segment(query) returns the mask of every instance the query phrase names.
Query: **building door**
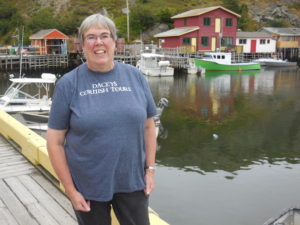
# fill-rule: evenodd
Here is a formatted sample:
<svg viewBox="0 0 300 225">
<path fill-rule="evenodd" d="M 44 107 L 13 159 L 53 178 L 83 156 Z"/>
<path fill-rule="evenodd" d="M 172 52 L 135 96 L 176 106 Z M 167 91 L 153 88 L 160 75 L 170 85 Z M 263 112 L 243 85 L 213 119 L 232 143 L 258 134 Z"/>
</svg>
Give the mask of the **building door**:
<svg viewBox="0 0 300 225">
<path fill-rule="evenodd" d="M 216 37 L 212 37 L 211 42 L 211 50 L 214 51 L 216 50 L 216 41 L 217 41 Z"/>
<path fill-rule="evenodd" d="M 221 31 L 221 18 L 216 18 L 215 21 L 215 31 L 216 33 L 220 33 Z"/>
<path fill-rule="evenodd" d="M 196 52 L 197 50 L 197 38 L 191 38 L 191 43 L 192 49 L 191 50 L 192 52 Z"/>
<path fill-rule="evenodd" d="M 250 53 L 256 53 L 256 40 L 251 40 Z"/>
</svg>

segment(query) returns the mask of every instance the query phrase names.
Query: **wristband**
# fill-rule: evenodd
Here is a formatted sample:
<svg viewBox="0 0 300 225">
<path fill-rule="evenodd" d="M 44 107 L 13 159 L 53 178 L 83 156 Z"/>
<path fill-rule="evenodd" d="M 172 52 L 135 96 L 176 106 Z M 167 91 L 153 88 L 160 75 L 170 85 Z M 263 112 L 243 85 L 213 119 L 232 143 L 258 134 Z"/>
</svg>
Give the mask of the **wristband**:
<svg viewBox="0 0 300 225">
<path fill-rule="evenodd" d="M 145 170 L 156 170 L 156 167 L 154 166 L 147 166 L 146 165 Z"/>
</svg>

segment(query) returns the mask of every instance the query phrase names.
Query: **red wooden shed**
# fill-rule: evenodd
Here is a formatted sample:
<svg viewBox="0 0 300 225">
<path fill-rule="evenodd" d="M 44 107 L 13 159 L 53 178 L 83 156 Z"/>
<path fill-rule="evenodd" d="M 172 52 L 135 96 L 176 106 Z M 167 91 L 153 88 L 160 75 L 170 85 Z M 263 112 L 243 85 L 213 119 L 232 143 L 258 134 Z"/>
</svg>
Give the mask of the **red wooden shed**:
<svg viewBox="0 0 300 225">
<path fill-rule="evenodd" d="M 69 37 L 58 30 L 56 29 L 47 29 L 45 30 L 41 30 L 34 34 L 29 37 L 31 41 L 31 45 L 35 47 L 37 52 L 41 55 L 54 54 L 67 54 L 67 44 L 66 40 L 70 38 Z"/>
<path fill-rule="evenodd" d="M 190 10 L 171 17 L 174 21 L 174 29 L 157 34 L 153 37 L 159 38 L 159 46 L 163 48 L 188 47 L 193 51 L 214 51 L 218 49 L 229 49 L 234 47 L 236 40 L 237 24 L 239 15 L 221 6 L 214 6 L 212 7 L 202 8 Z"/>
</svg>

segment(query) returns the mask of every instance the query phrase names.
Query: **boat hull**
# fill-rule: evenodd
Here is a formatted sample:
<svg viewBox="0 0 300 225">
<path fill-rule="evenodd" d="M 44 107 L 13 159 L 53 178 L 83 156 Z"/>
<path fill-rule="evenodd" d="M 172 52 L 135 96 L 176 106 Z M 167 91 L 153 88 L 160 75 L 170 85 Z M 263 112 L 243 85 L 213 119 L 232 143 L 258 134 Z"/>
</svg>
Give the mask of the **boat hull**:
<svg viewBox="0 0 300 225">
<path fill-rule="evenodd" d="M 168 67 L 168 68 L 164 69 L 166 68 L 159 69 L 161 68 L 140 68 L 141 72 L 146 75 L 149 76 L 157 76 L 155 77 L 164 76 L 173 76 L 174 74 L 174 68 Z"/>
<path fill-rule="evenodd" d="M 43 111 L 41 112 L 20 112 L 21 116 L 23 117 L 26 122 L 35 123 L 48 123 L 49 115 L 49 111 Z"/>
<path fill-rule="evenodd" d="M 289 61 L 276 58 L 261 58 L 253 61 L 257 63 L 258 63 L 262 66 L 269 67 L 297 67 L 297 62 L 289 62 Z"/>
<path fill-rule="evenodd" d="M 208 71 L 241 71 L 256 70 L 260 70 L 261 67 L 259 63 L 240 63 L 224 64 L 210 61 L 206 60 L 198 59 L 194 59 L 195 64 L 197 67 L 201 67 Z"/>
<path fill-rule="evenodd" d="M 269 67 L 297 67 L 297 63 L 295 62 L 264 62 L 264 66 Z"/>
</svg>

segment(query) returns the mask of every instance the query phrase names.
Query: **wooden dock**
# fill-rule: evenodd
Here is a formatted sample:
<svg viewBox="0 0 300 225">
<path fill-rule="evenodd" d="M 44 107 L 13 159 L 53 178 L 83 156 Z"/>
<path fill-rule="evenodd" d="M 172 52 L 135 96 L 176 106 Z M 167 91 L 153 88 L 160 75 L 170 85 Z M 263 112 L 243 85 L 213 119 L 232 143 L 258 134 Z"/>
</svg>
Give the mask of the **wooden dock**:
<svg viewBox="0 0 300 225">
<path fill-rule="evenodd" d="M 43 176 L 41 172 L 23 157 L 7 140 L 0 136 L 0 225 L 73 225 L 77 224 L 75 216 L 70 202 L 66 196 L 60 191 L 47 179 Z"/>
<path fill-rule="evenodd" d="M 19 66 L 21 65 L 23 69 L 31 69 L 36 70 L 34 69 L 53 68 L 67 68 L 69 63 L 68 59 L 68 55 L 64 55 L 60 54 L 61 55 L 32 55 L 22 56 L 22 60 L 21 61 L 20 56 L 16 55 L 5 55 L 0 56 L 0 70 L 11 71 L 21 67 Z M 19 62 L 22 61 L 22 63 Z"/>
</svg>

